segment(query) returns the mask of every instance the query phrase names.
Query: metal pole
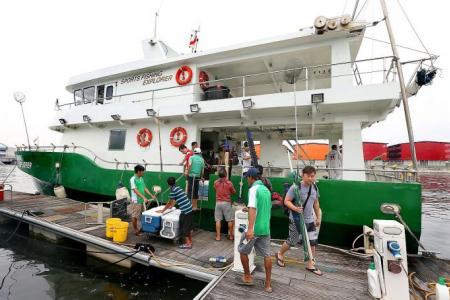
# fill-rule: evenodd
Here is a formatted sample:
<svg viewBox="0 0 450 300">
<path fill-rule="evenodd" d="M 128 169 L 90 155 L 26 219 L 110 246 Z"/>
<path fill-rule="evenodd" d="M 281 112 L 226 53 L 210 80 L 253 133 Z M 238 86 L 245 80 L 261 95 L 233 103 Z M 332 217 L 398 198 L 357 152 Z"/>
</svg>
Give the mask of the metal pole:
<svg viewBox="0 0 450 300">
<path fill-rule="evenodd" d="M 357 9 L 359 5 L 359 0 L 357 0 L 355 4 L 351 19 L 354 20 Z"/>
<path fill-rule="evenodd" d="M 25 117 L 22 103 L 20 102 L 21 109 L 23 117 L 23 119 L 25 127 L 27 137 L 28 147 L 29 152 L 31 149 L 30 145 L 29 136 L 27 128 L 26 120 Z"/>
<path fill-rule="evenodd" d="M 414 141 L 414 137 L 409 108 L 408 99 L 404 82 L 404 78 L 403 74 L 402 65 L 398 53 L 396 46 L 395 39 L 392 30 L 385 1 L 386 0 L 380 0 L 390 41 L 392 50 L 398 73 L 400 87 L 406 122 L 409 140 L 412 161 L 414 170 L 417 171 L 418 167 L 415 148 Z"/>
</svg>

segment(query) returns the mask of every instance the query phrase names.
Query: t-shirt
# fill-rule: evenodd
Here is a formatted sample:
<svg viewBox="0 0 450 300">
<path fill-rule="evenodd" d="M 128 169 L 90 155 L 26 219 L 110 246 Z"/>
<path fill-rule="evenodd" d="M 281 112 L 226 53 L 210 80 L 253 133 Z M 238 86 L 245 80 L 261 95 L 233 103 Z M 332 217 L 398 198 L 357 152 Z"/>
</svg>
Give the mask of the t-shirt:
<svg viewBox="0 0 450 300">
<path fill-rule="evenodd" d="M 214 187 L 216 191 L 216 201 L 222 201 L 231 202 L 231 195 L 235 193 L 236 193 L 236 191 L 231 181 L 225 178 L 217 179 L 214 183 Z"/>
<path fill-rule="evenodd" d="M 242 162 L 243 172 L 247 172 L 250 169 L 251 165 L 251 157 L 250 152 L 244 151 L 243 152 L 243 160 Z"/>
<path fill-rule="evenodd" d="M 191 156 L 189 160 L 190 169 L 189 176 L 194 176 L 199 179 L 205 166 L 205 162 L 201 155 L 197 154 L 192 156 Z"/>
<path fill-rule="evenodd" d="M 342 164 L 342 158 L 340 153 L 336 150 L 332 150 L 327 154 L 326 161 L 327 167 L 332 168 L 340 168 Z"/>
<path fill-rule="evenodd" d="M 311 186 L 311 192 L 310 197 L 307 204 L 304 208 L 303 212 L 305 223 L 312 223 L 316 220 L 315 219 L 313 211 L 313 207 L 315 200 L 319 197 L 320 197 L 318 190 L 313 186 L 315 185 Z M 306 186 L 302 181 L 299 188 L 299 192 L 301 200 L 301 204 L 304 205 L 306 201 L 308 194 L 310 186 Z M 286 195 L 293 199 L 294 199 L 294 204 L 298 206 L 299 202 L 295 195 L 294 189 L 294 185 L 292 185 L 289 189 Z M 292 217 L 291 214 L 290 212 L 290 217 Z"/>
<path fill-rule="evenodd" d="M 132 176 L 130 180 L 131 194 L 131 202 L 137 204 L 142 204 L 144 203 L 144 199 L 138 196 L 134 191 L 134 189 L 137 189 L 143 196 L 145 193 L 145 184 L 143 178 L 143 177 Z"/>
<path fill-rule="evenodd" d="M 175 200 L 182 213 L 185 214 L 192 212 L 192 205 L 185 192 L 178 186 L 175 186 L 171 188 L 169 197 L 171 200 Z"/>
<path fill-rule="evenodd" d="M 254 228 L 254 232 L 255 236 L 265 236 L 270 235 L 270 224 L 272 203 L 271 202 L 271 194 L 269 190 L 264 185 L 260 180 L 254 182 L 249 190 L 249 194 L 248 207 L 256 208 L 256 218 Z"/>
</svg>

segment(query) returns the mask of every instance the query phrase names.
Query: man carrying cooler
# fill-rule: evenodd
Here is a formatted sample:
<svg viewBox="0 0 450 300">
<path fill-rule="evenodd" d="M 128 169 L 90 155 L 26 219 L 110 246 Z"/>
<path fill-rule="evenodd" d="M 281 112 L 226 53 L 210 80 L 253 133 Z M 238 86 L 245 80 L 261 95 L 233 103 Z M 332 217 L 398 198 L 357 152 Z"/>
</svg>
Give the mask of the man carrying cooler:
<svg viewBox="0 0 450 300">
<path fill-rule="evenodd" d="M 138 228 L 138 221 L 141 217 L 142 212 L 144 211 L 145 205 L 148 201 L 144 194 L 149 195 L 152 199 L 156 199 L 156 196 L 154 195 L 146 188 L 143 177 L 145 169 L 142 165 L 136 165 L 134 169 L 135 175 L 130 179 L 131 195 L 131 202 L 130 207 L 131 211 L 132 223 L 133 228 L 136 235 L 139 236 L 140 232 Z"/>
<path fill-rule="evenodd" d="M 176 186 L 176 179 L 173 177 L 169 177 L 167 181 L 169 186 L 170 190 L 169 200 L 164 208 L 157 212 L 162 213 L 168 209 L 172 208 L 176 203 L 181 211 L 179 222 L 180 222 L 180 235 L 185 238 L 185 243 L 179 246 L 182 249 L 192 249 L 192 241 L 193 219 L 193 214 L 192 205 L 185 192 L 178 186 Z"/>
<path fill-rule="evenodd" d="M 270 237 L 271 201 L 271 193 L 264 185 L 259 178 L 259 170 L 255 168 L 250 168 L 246 175 L 248 184 L 250 187 L 248 197 L 248 230 L 242 237 L 238 249 L 244 271 L 244 276 L 237 277 L 238 284 L 250 286 L 254 284 L 252 276 L 250 273 L 248 256 L 254 247 L 257 255 L 264 257 L 265 277 L 265 292 L 272 293 L 271 280 L 271 276 L 272 264 L 270 250 Z"/>
</svg>

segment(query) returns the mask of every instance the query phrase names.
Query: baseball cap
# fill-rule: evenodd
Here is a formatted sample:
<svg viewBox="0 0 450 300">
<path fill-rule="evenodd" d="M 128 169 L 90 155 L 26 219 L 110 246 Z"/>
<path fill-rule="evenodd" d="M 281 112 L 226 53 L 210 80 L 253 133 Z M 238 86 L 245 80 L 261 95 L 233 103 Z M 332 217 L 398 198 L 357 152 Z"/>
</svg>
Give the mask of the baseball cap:
<svg viewBox="0 0 450 300">
<path fill-rule="evenodd" d="M 251 177 L 256 178 L 260 176 L 260 173 L 258 169 L 254 167 L 253 167 L 249 169 L 246 174 L 246 177 Z"/>
<path fill-rule="evenodd" d="M 197 154 L 201 154 L 201 149 L 198 147 L 194 149 L 194 153 Z"/>
</svg>

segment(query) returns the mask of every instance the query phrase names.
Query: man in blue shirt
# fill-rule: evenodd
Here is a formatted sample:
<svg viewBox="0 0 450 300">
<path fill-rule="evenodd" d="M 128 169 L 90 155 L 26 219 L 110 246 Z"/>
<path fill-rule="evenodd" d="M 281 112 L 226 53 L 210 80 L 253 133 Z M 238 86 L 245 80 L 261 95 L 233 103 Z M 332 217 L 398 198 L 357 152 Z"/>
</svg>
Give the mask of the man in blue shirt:
<svg viewBox="0 0 450 300">
<path fill-rule="evenodd" d="M 169 200 L 163 209 L 158 212 L 163 213 L 168 209 L 172 208 L 176 203 L 181 210 L 180 219 L 180 235 L 185 238 L 185 243 L 179 246 L 182 249 L 192 249 L 192 241 L 193 219 L 193 210 L 191 202 L 184 191 L 178 186 L 176 186 L 176 180 L 174 177 L 170 177 L 166 180 L 170 188 L 170 193 Z"/>
</svg>

